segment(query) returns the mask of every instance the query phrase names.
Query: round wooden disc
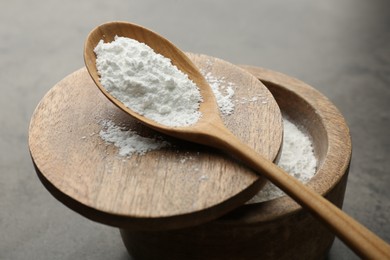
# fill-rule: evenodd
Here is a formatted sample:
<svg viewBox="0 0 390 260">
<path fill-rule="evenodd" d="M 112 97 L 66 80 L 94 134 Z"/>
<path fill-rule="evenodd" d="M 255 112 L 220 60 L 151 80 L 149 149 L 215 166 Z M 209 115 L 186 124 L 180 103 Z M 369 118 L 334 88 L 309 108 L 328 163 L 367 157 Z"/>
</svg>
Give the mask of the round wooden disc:
<svg viewBox="0 0 390 260">
<path fill-rule="evenodd" d="M 53 87 L 45 96 L 37 107 L 31 120 L 29 132 L 29 148 L 38 175 L 45 186 L 55 197 L 69 207 L 90 219 L 103 223 L 124 228 L 152 230 L 190 226 L 212 220 L 241 205 L 251 198 L 261 187 L 264 181 L 249 169 L 226 154 L 213 149 L 163 136 L 172 145 L 167 148 L 129 157 L 120 157 L 117 147 L 102 140 L 99 133 L 103 128 L 102 121 L 111 120 L 116 124 L 135 131 L 144 136 L 160 135 L 140 124 L 119 109 L 103 96 L 93 82 L 85 68 L 69 75 Z M 226 126 L 236 135 L 270 160 L 274 160 L 279 152 L 282 140 L 282 118 L 278 105 L 266 87 L 250 74 L 227 62 L 209 56 L 189 54 L 196 65 L 222 86 L 231 87 L 235 92 L 232 99 L 235 105 L 234 114 L 222 116 Z"/>
</svg>

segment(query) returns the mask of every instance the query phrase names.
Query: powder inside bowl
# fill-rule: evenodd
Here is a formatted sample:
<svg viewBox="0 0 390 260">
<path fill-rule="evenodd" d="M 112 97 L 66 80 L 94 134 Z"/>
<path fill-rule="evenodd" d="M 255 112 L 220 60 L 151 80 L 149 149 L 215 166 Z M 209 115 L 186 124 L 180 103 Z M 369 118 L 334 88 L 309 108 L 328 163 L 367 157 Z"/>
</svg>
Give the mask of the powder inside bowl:
<svg viewBox="0 0 390 260">
<path fill-rule="evenodd" d="M 288 117 L 284 116 L 283 119 L 283 125 L 284 129 L 282 149 L 278 165 L 288 173 L 303 183 L 306 183 L 315 175 L 316 171 L 317 160 L 314 154 L 313 146 L 310 137 L 289 119 Z M 257 203 L 278 198 L 286 194 L 270 182 L 269 181 L 259 193 L 254 196 L 248 203 Z"/>
<path fill-rule="evenodd" d="M 179 126 L 186 126 L 194 124 L 199 120 L 201 113 L 198 111 L 202 98 L 199 90 L 195 83 L 185 74 L 172 64 L 170 59 L 154 52 L 155 51 L 145 44 L 129 38 L 116 36 L 114 41 L 105 44 L 102 39 L 94 49 L 96 56 L 96 64 L 101 84 L 111 95 L 120 101 L 127 107 L 140 114 L 163 125 L 176 127 Z"/>
</svg>

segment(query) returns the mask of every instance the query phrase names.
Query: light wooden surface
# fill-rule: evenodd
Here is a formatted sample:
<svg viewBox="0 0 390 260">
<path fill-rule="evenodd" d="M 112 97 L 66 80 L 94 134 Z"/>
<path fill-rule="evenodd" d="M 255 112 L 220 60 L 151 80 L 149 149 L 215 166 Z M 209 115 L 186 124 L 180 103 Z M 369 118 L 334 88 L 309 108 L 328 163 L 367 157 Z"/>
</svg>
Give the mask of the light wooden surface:
<svg viewBox="0 0 390 260">
<path fill-rule="evenodd" d="M 303 185 L 294 179 L 286 175 L 281 174 L 279 170 L 265 161 L 260 167 L 268 168 L 263 173 L 275 184 L 280 187 L 296 201 L 320 220 L 357 254 L 364 259 L 390 259 L 390 245 L 354 219 L 349 216 L 320 195 L 320 194 L 310 187 Z M 327 119 L 339 121 L 329 132 L 328 137 L 332 134 L 336 136 L 348 131 L 343 119 L 339 114 L 337 110 L 330 106 Z M 275 73 L 270 77 L 265 76 L 264 82 L 272 88 L 272 84 L 277 81 L 299 87 L 305 84 L 296 79 L 292 78 L 284 82 L 283 81 L 287 78 L 282 74 Z M 288 92 L 284 94 L 283 99 L 277 96 L 278 104 L 282 107 L 302 107 L 303 104 L 296 104 L 294 99 L 288 98 Z M 348 151 L 351 145 L 348 137 L 342 145 L 346 145 L 347 149 L 342 149 L 334 145 L 330 151 L 336 156 L 346 156 L 338 153 L 338 149 Z M 266 74 L 267 70 L 262 70 L 247 66 L 246 69 L 260 79 L 262 74 Z M 328 149 L 326 139 L 324 138 L 316 144 L 320 151 L 324 151 Z M 314 139 L 318 136 L 323 129 L 318 129 L 318 133 L 310 124 L 306 124 Z M 320 99 L 313 105 L 327 108 L 324 104 L 328 103 L 326 99 Z M 293 108 L 290 113 L 295 117 L 300 117 Z M 343 168 L 346 168 L 348 160 L 344 160 Z M 314 95 L 318 95 L 315 90 L 309 91 Z M 309 105 L 306 110 L 313 109 Z M 310 120 L 310 117 L 305 117 L 306 120 Z M 272 94 L 278 95 L 277 91 Z M 307 92 L 302 95 L 308 95 Z M 323 163 L 322 159 L 319 163 Z"/>
<path fill-rule="evenodd" d="M 329 248 L 334 237 L 325 227 L 313 219 L 307 211 L 303 210 L 287 196 L 267 202 L 247 205 L 241 207 L 220 219 L 200 226 L 185 229 L 150 233 L 121 229 L 121 235 L 131 255 L 145 259 L 174 259 L 185 256 L 186 259 L 318 259 L 322 258 Z M 341 207 L 345 189 L 351 155 L 351 145 L 349 131 L 342 116 L 329 100 L 307 84 L 283 74 L 260 68 L 242 66 L 266 84 L 275 97 L 283 112 L 287 114 L 292 120 L 305 128 L 313 139 L 316 156 L 319 160 L 318 171 L 316 175 L 307 186 L 322 195 L 337 206 Z M 361 257 L 371 259 L 388 259 L 389 246 L 373 234 L 322 199 L 316 202 L 320 206 L 315 209 L 328 226 L 342 238 Z M 309 209 L 316 206 L 311 205 L 312 201 L 302 201 Z M 307 189 L 295 182 L 296 187 L 305 191 Z M 177 244 L 184 245 L 177 248 Z M 317 196 L 310 193 L 311 197 Z"/>
<path fill-rule="evenodd" d="M 252 149 L 239 141 L 234 139 L 226 132 L 221 128 L 218 135 L 214 136 L 213 143 L 217 143 L 222 150 L 228 151 L 265 177 L 291 197 L 303 207 L 311 212 L 314 216 L 320 220 L 327 226 L 346 244 L 360 256 L 365 259 L 390 259 L 390 247 L 385 241 L 381 239 L 357 221 L 338 208 L 319 194 L 305 185 L 295 178 L 289 175 L 282 169 L 277 166 L 272 162 L 261 157 Z M 230 142 L 225 141 L 230 139 Z"/>
<path fill-rule="evenodd" d="M 216 220 L 194 227 L 168 231 L 146 232 L 121 229 L 122 238 L 130 254 L 136 259 L 233 259 L 289 259 L 323 259 L 334 239 L 334 234 L 288 196 L 280 198 L 260 203 L 243 205 L 232 212 Z M 341 114 L 327 98 L 312 87 L 301 81 L 284 74 L 258 67 L 241 66 L 254 75 L 265 84 L 274 96 L 283 114 L 287 115 L 293 122 L 301 126 L 312 137 L 315 154 L 319 162 L 317 172 L 307 185 L 339 207 L 342 206 L 348 175 L 349 164 L 351 157 L 351 142 L 348 128 Z"/>
<path fill-rule="evenodd" d="M 282 190 L 321 221 L 329 228 L 346 244 L 361 257 L 367 259 L 390 259 L 390 245 L 330 202 L 320 194 L 305 185 L 268 160 L 262 157 L 251 148 L 247 146 L 243 143 L 229 136 L 229 132 L 220 127 L 220 134 L 213 136 L 213 142 L 217 143 L 222 150 L 228 151 L 265 177 Z M 230 142 L 226 142 L 229 138 Z"/>
<path fill-rule="evenodd" d="M 102 127 L 99 121 L 107 119 L 136 130 L 146 136 L 154 136 L 154 132 L 140 124 L 116 107 L 100 93 L 85 69 L 81 69 L 65 78 L 50 90 L 37 107 L 32 118 L 29 131 L 29 141 L 30 151 L 40 179 L 49 191 L 58 199 L 71 208 L 90 219 L 118 227 L 156 230 L 168 228 L 177 228 L 190 225 L 195 225 L 214 219 L 248 200 L 259 190 L 264 181 L 245 166 L 239 164 L 228 156 L 209 148 L 183 142 L 172 141 L 175 145 L 170 148 L 159 151 L 150 152 L 143 156 L 134 155 L 130 158 L 119 158 L 117 148 L 104 143 L 98 134 Z M 221 60 L 201 55 L 189 55 L 196 65 L 218 77 L 224 77 L 226 82 L 232 82 L 235 86 L 236 109 L 234 114 L 223 118 L 226 125 L 232 132 L 268 159 L 273 160 L 277 155 L 280 147 L 282 136 L 281 114 L 279 108 L 269 91 L 254 77 L 235 66 Z M 239 102 L 255 95 L 261 97 L 257 102 Z"/>
</svg>

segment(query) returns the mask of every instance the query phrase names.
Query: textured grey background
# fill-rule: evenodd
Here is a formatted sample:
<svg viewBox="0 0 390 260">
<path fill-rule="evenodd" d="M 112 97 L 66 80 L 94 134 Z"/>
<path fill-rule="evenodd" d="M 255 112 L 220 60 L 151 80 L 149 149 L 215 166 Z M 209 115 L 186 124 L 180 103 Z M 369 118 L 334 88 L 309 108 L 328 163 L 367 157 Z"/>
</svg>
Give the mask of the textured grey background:
<svg viewBox="0 0 390 260">
<path fill-rule="evenodd" d="M 56 201 L 44 188 L 34 172 L 27 146 L 28 124 L 34 108 L 45 93 L 57 82 L 65 76 L 83 66 L 82 50 L 85 38 L 90 30 L 98 24 L 111 20 L 127 20 L 146 26 L 164 35 L 184 50 L 212 55 L 234 63 L 260 66 L 279 71 L 298 78 L 316 87 L 333 101 L 344 115 L 350 126 L 353 140 L 353 157 L 344 210 L 385 239 L 390 242 L 390 190 L 389 160 L 390 140 L 388 133 L 390 128 L 390 0 L 347 0 L 311 1 L 307 0 L 285 1 L 204 1 L 150 1 L 114 0 L 110 1 L 42 0 L 31 1 L 13 0 L 1 1 L 0 16 L 0 76 L 1 82 L 0 111 L 0 259 L 129 259 L 116 229 L 89 221 Z M 328 259 L 357 259 L 355 255 L 337 240 L 329 254 Z"/>
</svg>

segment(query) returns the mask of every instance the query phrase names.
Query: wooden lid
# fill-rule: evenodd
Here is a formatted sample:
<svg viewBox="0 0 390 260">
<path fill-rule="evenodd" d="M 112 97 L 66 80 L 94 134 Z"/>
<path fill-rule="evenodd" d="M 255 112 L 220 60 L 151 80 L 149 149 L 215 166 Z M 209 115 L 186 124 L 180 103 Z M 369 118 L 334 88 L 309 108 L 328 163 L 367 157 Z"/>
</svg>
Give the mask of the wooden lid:
<svg viewBox="0 0 390 260">
<path fill-rule="evenodd" d="M 69 75 L 53 87 L 45 96 L 37 107 L 31 120 L 29 132 L 29 148 L 38 176 L 47 189 L 59 200 L 69 207 L 88 218 L 102 223 L 123 228 L 150 230 L 178 228 L 195 225 L 212 220 L 241 205 L 251 198 L 262 186 L 265 181 L 249 169 L 227 155 L 217 150 L 165 137 L 172 145 L 161 150 L 148 152 L 144 155 L 133 155 L 129 158 L 119 156 L 117 147 L 103 141 L 98 133 L 103 129 L 103 120 L 111 120 L 116 124 L 138 132 L 143 136 L 155 136 L 157 133 L 143 126 L 115 106 L 102 95 L 89 76 L 85 67 Z M 252 75 L 229 63 L 209 56 L 188 54 L 196 65 L 222 86 L 231 86 L 235 92 L 232 99 L 235 105 L 234 114 L 223 116 L 225 124 L 232 132 L 267 158 L 273 160 L 277 157 L 282 141 L 282 118 L 278 105 L 266 87 Z"/>
</svg>

